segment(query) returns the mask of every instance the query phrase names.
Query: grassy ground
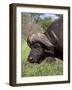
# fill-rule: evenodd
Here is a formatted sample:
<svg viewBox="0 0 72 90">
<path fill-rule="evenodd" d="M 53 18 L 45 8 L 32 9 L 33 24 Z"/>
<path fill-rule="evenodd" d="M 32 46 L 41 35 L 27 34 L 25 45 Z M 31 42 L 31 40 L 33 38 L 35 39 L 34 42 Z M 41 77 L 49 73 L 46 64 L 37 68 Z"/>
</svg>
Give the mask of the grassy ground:
<svg viewBox="0 0 72 90">
<path fill-rule="evenodd" d="M 49 76 L 54 75 L 62 75 L 63 73 L 63 62 L 62 61 L 58 59 L 54 60 L 52 59 L 52 62 L 50 62 L 51 59 L 46 58 L 41 64 L 32 64 L 27 61 L 27 58 L 29 54 L 30 50 L 30 49 L 27 45 L 26 41 L 24 40 L 22 40 L 21 53 L 22 57 L 21 55 L 21 63 L 22 61 L 21 69 L 21 73 L 22 77 L 36 76 L 47 76 L 51 75 Z"/>
</svg>

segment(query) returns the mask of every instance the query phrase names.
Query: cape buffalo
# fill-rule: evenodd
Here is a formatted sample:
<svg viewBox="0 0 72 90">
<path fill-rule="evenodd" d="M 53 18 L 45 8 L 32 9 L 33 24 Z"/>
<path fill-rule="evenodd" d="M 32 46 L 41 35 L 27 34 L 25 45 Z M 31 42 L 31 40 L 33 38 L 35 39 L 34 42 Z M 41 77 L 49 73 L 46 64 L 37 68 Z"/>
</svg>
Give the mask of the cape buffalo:
<svg viewBox="0 0 72 90">
<path fill-rule="evenodd" d="M 63 19 L 61 18 L 56 20 L 48 27 L 48 28 L 46 32 L 44 33 L 38 33 L 29 35 L 27 41 L 28 44 L 31 49 L 30 53 L 28 57 L 28 61 L 32 63 L 41 63 L 43 59 L 45 59 L 47 57 L 55 57 L 60 59 L 63 60 Z"/>
</svg>

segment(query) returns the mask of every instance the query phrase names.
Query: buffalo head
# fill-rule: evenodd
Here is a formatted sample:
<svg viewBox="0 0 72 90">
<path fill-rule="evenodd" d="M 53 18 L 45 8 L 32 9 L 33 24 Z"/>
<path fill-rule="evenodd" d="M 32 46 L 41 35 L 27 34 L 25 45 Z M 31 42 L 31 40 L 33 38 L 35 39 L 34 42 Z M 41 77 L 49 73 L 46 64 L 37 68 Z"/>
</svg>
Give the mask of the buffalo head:
<svg viewBox="0 0 72 90">
<path fill-rule="evenodd" d="M 41 62 L 46 56 L 47 55 L 48 56 L 49 54 L 49 56 L 54 54 L 53 51 L 53 45 L 43 33 L 35 33 L 37 34 L 33 34 L 28 37 L 27 42 L 29 46 L 31 49 L 30 53 L 28 57 L 28 61 L 32 63 L 41 63 Z"/>
</svg>

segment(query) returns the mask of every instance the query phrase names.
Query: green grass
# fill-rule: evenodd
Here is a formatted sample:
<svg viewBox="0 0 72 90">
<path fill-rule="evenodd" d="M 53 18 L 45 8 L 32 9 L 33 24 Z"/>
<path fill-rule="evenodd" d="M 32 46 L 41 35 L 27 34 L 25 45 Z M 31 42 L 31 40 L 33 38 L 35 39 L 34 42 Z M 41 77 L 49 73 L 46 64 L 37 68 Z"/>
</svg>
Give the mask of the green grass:
<svg viewBox="0 0 72 90">
<path fill-rule="evenodd" d="M 62 75 L 63 73 L 63 62 L 61 60 L 57 59 L 51 62 L 48 61 L 52 60 L 47 58 L 40 64 L 35 64 L 37 63 L 33 64 L 29 63 L 27 60 L 28 54 L 29 56 L 30 49 L 27 44 L 25 40 L 22 40 L 21 51 L 21 57 L 22 61 L 21 70 L 22 74 L 21 72 L 22 77 L 36 76 L 45 76 L 58 75 Z"/>
<path fill-rule="evenodd" d="M 27 58 L 29 54 L 30 50 L 30 48 L 28 46 L 26 41 L 24 40 L 22 40 L 21 47 L 21 58 L 23 61 L 27 61 Z"/>
</svg>

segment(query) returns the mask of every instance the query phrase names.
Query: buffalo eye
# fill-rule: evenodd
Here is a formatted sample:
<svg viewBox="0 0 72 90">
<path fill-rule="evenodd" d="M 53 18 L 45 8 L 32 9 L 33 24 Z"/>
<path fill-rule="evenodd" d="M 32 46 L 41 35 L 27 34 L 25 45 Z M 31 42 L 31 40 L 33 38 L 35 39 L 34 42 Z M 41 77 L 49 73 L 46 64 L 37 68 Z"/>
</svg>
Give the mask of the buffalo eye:
<svg viewBox="0 0 72 90">
<path fill-rule="evenodd" d="M 41 47 L 40 44 L 36 43 L 31 47 L 36 48 L 40 48 Z"/>
</svg>

